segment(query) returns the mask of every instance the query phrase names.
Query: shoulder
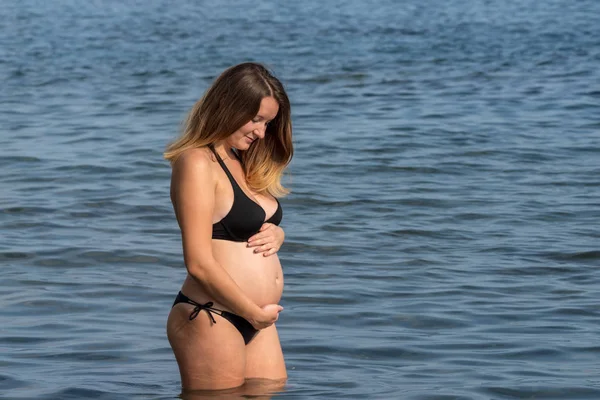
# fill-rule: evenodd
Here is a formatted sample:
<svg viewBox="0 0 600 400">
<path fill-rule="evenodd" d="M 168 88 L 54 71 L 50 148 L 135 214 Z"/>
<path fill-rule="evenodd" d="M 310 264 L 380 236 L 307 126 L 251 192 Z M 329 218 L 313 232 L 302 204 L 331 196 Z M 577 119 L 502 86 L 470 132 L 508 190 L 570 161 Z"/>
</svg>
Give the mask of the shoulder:
<svg viewBox="0 0 600 400">
<path fill-rule="evenodd" d="M 171 179 L 172 189 L 176 190 L 185 187 L 190 189 L 200 187 L 204 189 L 208 187 L 215 187 L 218 181 L 215 166 L 216 160 L 210 149 L 206 148 L 193 148 L 182 152 L 172 165 L 172 174 Z"/>
<path fill-rule="evenodd" d="M 187 175 L 190 174 L 194 175 L 199 174 L 205 175 L 208 174 L 212 176 L 212 171 L 215 163 L 214 156 L 209 148 L 203 147 L 205 148 L 195 148 L 189 149 L 180 154 L 176 161 L 172 164 L 173 174 L 179 174 L 183 173 Z"/>
</svg>

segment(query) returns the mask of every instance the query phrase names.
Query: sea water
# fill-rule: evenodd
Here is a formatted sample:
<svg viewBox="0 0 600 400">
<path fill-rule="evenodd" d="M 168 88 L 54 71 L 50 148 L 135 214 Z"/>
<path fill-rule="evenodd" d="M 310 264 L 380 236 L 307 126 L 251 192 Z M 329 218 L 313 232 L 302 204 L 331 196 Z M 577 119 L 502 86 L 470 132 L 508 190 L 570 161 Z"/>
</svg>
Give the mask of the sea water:
<svg viewBox="0 0 600 400">
<path fill-rule="evenodd" d="M 286 241 L 279 253 L 285 274 L 284 311 L 277 322 L 290 379 L 280 398 L 459 400 L 518 399 L 600 399 L 600 229 L 600 3 L 594 0 L 303 1 L 51 1 L 27 0 L 0 4 L 0 399 L 173 399 L 180 394 L 179 372 L 165 335 L 166 316 L 185 276 L 179 232 L 169 199 L 170 169 L 161 152 L 176 137 L 186 112 L 224 68 L 243 61 L 263 61 L 284 82 L 292 102 L 295 154 L 284 182 L 293 192 L 282 201 Z"/>
</svg>

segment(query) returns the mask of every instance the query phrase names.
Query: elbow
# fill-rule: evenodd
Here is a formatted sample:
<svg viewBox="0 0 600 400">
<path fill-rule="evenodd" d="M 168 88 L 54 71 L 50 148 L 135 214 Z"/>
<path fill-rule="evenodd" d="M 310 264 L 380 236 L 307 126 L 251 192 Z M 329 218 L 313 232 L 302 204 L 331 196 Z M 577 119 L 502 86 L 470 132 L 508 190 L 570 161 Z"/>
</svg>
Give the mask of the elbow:
<svg viewBox="0 0 600 400">
<path fill-rule="evenodd" d="M 201 282 L 205 282 L 209 273 L 210 268 L 212 263 L 206 262 L 201 262 L 194 260 L 186 260 L 186 268 L 189 275 L 196 280 Z"/>
</svg>

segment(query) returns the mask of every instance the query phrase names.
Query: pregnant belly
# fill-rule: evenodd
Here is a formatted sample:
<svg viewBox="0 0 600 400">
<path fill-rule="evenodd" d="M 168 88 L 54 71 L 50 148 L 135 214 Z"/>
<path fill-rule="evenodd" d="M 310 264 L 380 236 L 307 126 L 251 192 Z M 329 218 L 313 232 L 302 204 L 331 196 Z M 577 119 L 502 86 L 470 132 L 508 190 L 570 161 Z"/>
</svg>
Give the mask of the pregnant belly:
<svg viewBox="0 0 600 400">
<path fill-rule="evenodd" d="M 252 248 L 247 248 L 245 243 L 234 242 L 221 240 L 213 240 L 213 256 L 232 278 L 244 293 L 256 304 L 261 307 L 268 304 L 277 304 L 281 298 L 283 287 L 283 274 L 280 262 L 276 254 L 266 257 L 262 253 L 254 254 Z M 197 297 L 199 301 L 214 301 L 214 299 L 208 299 L 199 286 L 188 276 L 182 290 L 191 298 Z M 222 306 L 215 303 L 215 308 Z"/>
</svg>

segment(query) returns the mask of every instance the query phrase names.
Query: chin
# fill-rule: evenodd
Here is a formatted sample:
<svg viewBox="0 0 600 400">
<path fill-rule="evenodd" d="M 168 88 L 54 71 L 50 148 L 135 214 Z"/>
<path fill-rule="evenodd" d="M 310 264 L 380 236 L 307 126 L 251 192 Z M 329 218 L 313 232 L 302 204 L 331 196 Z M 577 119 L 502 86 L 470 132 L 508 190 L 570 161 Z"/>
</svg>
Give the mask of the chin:
<svg viewBox="0 0 600 400">
<path fill-rule="evenodd" d="M 248 143 L 245 139 L 239 142 L 237 147 L 236 148 L 240 150 L 248 150 L 252 144 L 254 142 L 250 143 Z"/>
</svg>

